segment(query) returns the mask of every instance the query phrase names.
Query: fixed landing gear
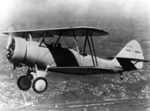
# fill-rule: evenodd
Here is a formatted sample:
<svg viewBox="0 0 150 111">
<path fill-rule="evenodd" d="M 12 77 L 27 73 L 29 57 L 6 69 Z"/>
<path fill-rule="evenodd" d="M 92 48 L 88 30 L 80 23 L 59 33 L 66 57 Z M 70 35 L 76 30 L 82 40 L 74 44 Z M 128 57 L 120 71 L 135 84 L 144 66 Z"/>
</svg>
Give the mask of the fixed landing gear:
<svg viewBox="0 0 150 111">
<path fill-rule="evenodd" d="M 47 76 L 47 70 L 43 71 L 38 70 L 34 71 L 29 68 L 26 75 L 20 76 L 17 82 L 17 84 L 20 90 L 25 91 L 29 90 L 32 84 L 32 86 L 33 90 L 37 93 L 41 93 L 45 91 L 47 89 L 48 83 L 46 79 L 45 78 L 46 74 Z"/>
</svg>

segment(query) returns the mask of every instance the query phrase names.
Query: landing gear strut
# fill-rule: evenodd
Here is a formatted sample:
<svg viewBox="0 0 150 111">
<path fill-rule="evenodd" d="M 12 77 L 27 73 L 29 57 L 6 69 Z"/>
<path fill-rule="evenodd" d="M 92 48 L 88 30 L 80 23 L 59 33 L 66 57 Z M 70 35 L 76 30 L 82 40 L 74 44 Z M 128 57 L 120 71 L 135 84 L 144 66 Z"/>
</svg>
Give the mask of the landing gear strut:
<svg viewBox="0 0 150 111">
<path fill-rule="evenodd" d="M 45 71 L 41 70 L 38 70 L 36 66 L 35 68 L 36 70 L 31 69 L 33 68 L 28 68 L 27 74 L 20 77 L 19 78 L 17 82 L 17 84 L 20 90 L 26 91 L 30 89 L 32 83 L 32 86 L 33 90 L 37 93 L 41 93 L 45 91 L 47 89 L 48 83 L 46 79 L 45 78 L 46 74 L 47 76 L 47 69 L 48 69 L 47 67 Z"/>
</svg>

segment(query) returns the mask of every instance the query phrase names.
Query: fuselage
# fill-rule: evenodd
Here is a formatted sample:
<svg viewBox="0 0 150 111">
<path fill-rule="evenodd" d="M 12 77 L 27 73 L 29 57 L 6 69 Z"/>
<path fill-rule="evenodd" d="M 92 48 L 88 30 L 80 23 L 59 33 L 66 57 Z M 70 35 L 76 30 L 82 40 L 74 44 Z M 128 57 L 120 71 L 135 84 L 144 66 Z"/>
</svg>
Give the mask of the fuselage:
<svg viewBox="0 0 150 111">
<path fill-rule="evenodd" d="M 66 48 L 55 46 L 51 44 L 47 44 L 41 43 L 43 44 L 39 45 L 40 43 L 39 42 L 31 41 L 26 41 L 25 39 L 21 38 L 14 38 L 15 46 L 13 54 L 11 58 L 9 58 L 9 61 L 13 63 L 21 63 L 26 65 L 32 67 L 36 64 L 38 68 L 40 68 L 44 69 L 48 66 L 66 67 L 70 67 L 89 66 L 94 66 L 91 55 L 88 55 L 84 56 L 73 49 L 69 48 Z M 118 61 L 116 59 L 110 60 L 103 59 L 98 57 L 95 58 L 97 58 L 98 66 L 95 67 L 100 68 L 114 70 L 119 71 L 117 70 L 122 70 L 122 68 Z"/>
<path fill-rule="evenodd" d="M 102 30 L 96 28 L 86 27 L 76 27 L 74 28 L 54 28 L 41 30 L 43 29 L 37 30 L 29 30 L 6 32 L 4 34 L 10 35 L 7 44 L 6 48 L 7 52 L 6 56 L 9 61 L 14 65 L 14 70 L 16 66 L 22 66 L 22 63 L 28 67 L 26 75 L 23 75 L 18 78 L 17 83 L 20 90 L 26 91 L 30 89 L 31 85 L 33 90 L 38 93 L 42 93 L 46 90 L 48 86 L 48 82 L 45 78 L 47 74 L 55 72 L 65 74 L 85 75 L 102 74 L 120 74 L 120 79 L 123 80 L 123 71 L 130 71 L 135 70 L 142 69 L 143 65 L 143 62 L 148 62 L 144 58 L 141 46 L 135 39 L 126 44 L 120 52 L 114 57 L 109 57 L 113 60 L 103 59 L 96 56 L 95 51 L 94 45 L 92 37 L 95 36 L 104 36 L 109 34 Z M 61 41 L 66 37 L 74 38 L 74 44 L 76 47 L 76 49 L 70 48 L 66 48 L 61 46 Z M 84 37 L 85 39 L 83 46 L 83 53 L 79 48 L 79 40 L 75 36 Z M 32 41 L 32 37 L 41 38 L 41 35 L 43 35 L 41 42 Z M 58 35 L 56 42 L 51 41 L 50 37 L 54 37 Z M 88 43 L 89 49 L 91 55 L 86 54 L 86 49 Z M 69 45 L 68 41 L 64 41 L 68 44 Z M 63 39 L 60 39 L 62 35 Z M 49 40 L 46 38 L 48 36 Z"/>
<path fill-rule="evenodd" d="M 98 64 L 99 65 L 95 67 L 101 68 L 113 70 L 118 70 L 116 71 L 120 70 L 118 71 L 122 70 L 122 68 L 118 61 L 114 58 L 115 59 L 110 60 L 104 59 L 97 57 L 96 57 Z M 87 54 L 86 56 L 80 55 L 78 57 L 78 52 L 72 49 L 69 49 L 75 56 L 81 66 L 94 66 L 94 63 L 93 63 L 91 55 Z"/>
</svg>

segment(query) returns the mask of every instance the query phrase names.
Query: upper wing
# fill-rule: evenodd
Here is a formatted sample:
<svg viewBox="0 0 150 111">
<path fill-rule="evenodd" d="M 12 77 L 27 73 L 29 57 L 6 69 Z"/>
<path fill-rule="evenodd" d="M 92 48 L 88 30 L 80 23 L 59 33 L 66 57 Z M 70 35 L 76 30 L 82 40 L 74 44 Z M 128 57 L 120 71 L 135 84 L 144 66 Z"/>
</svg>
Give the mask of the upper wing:
<svg viewBox="0 0 150 111">
<path fill-rule="evenodd" d="M 32 36 L 33 37 L 42 37 L 45 32 L 47 33 L 47 36 L 56 35 L 66 36 L 70 37 L 74 36 L 74 34 L 77 36 L 85 36 L 87 31 L 89 31 L 92 36 L 104 36 L 109 34 L 109 33 L 103 30 L 97 28 L 91 27 L 81 26 L 79 27 L 69 27 L 55 28 L 43 29 L 27 30 L 11 31 L 6 31 L 2 33 L 5 34 L 11 34 L 18 37 L 24 37 L 24 36 L 29 34 L 29 32 Z"/>
<path fill-rule="evenodd" d="M 92 67 L 51 67 L 47 70 L 49 71 L 61 73 L 68 74 L 83 75 L 100 74 L 113 74 L 117 72 L 112 71 L 112 70 L 100 68 L 94 67 L 90 66 Z"/>
</svg>

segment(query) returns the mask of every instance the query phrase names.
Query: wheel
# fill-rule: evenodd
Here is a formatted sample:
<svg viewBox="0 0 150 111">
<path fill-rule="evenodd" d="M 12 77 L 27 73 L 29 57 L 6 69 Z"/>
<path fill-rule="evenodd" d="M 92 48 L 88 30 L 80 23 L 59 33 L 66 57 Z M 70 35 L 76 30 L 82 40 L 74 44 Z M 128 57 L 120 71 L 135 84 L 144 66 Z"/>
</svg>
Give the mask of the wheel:
<svg viewBox="0 0 150 111">
<path fill-rule="evenodd" d="M 123 80 L 124 78 L 124 76 L 122 75 L 120 75 L 120 79 Z"/>
<path fill-rule="evenodd" d="M 42 77 L 39 77 L 37 78 L 33 81 L 32 87 L 33 89 L 36 93 L 41 93 L 45 91 L 47 88 L 48 84 L 46 79 Z"/>
<path fill-rule="evenodd" d="M 26 82 L 27 80 L 25 75 L 21 76 L 20 76 L 17 82 L 17 84 L 20 90 L 27 91 L 31 86 L 31 81 Z"/>
</svg>

